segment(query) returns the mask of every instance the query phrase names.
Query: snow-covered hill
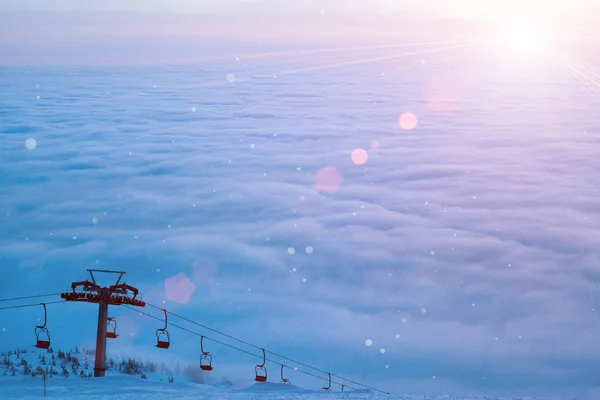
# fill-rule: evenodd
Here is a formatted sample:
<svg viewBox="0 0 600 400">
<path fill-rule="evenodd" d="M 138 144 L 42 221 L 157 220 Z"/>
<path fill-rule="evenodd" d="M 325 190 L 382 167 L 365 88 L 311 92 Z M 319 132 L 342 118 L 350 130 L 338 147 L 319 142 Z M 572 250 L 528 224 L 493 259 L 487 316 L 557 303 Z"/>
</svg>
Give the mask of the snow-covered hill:
<svg viewBox="0 0 600 400">
<path fill-rule="evenodd" d="M 141 362 L 133 358 L 108 358 L 108 369 L 104 378 L 93 378 L 94 353 L 90 350 L 76 348 L 68 351 L 59 349 L 48 351 L 39 349 L 27 350 L 22 349 L 0 353 L 0 400 L 44 399 L 44 373 L 46 373 L 46 398 L 70 400 L 92 400 L 109 399 L 132 400 L 204 400 L 213 399 L 236 400 L 261 400 L 265 399 L 282 400 L 320 400 L 343 399 L 368 400 L 388 399 L 415 400 L 495 400 L 490 397 L 387 396 L 361 390 L 355 391 L 350 390 L 326 392 L 321 390 L 307 390 L 289 384 L 257 383 L 245 388 L 235 387 L 228 381 L 204 385 L 202 373 L 198 368 L 190 366 L 179 371 L 164 364 L 158 365 L 151 361 Z"/>
<path fill-rule="evenodd" d="M 172 383 L 121 375 L 102 378 L 76 379 L 54 379 L 48 381 L 47 397 L 52 399 L 77 400 L 92 400 L 109 399 L 132 400 L 206 400 L 210 399 L 253 400 L 263 399 L 290 400 L 294 399 L 305 400 L 354 399 L 358 400 L 377 399 L 384 398 L 375 395 L 359 393 L 360 394 L 334 392 L 310 391 L 300 389 L 281 384 L 265 383 L 256 384 L 244 389 L 222 388 L 215 385 L 207 385 L 176 381 Z M 41 377 L 31 378 L 22 377 L 15 379 L 9 379 L 0 376 L 0 400 L 43 399 L 43 382 Z"/>
<path fill-rule="evenodd" d="M 282 400 L 299 399 L 307 400 L 348 398 L 355 399 L 375 399 L 380 397 L 369 393 L 351 392 L 341 393 L 306 390 L 289 384 L 259 383 L 246 388 L 234 388 L 229 381 L 211 385 L 202 384 L 202 375 L 197 373 L 196 369 L 186 368 L 179 374 L 165 365 L 161 365 L 148 361 L 143 363 L 131 358 L 123 359 L 108 359 L 108 369 L 104 378 L 92 378 L 94 356 L 93 351 L 78 348 L 68 351 L 58 349 L 50 351 L 36 349 L 32 350 L 21 349 L 0 353 L 0 400 L 33 399 L 44 399 L 44 374 L 46 374 L 46 398 L 81 400 L 116 399 L 128 400 L 139 399 L 157 400 L 198 399 L 235 399 L 243 400 L 266 399 L 278 399 Z"/>
</svg>

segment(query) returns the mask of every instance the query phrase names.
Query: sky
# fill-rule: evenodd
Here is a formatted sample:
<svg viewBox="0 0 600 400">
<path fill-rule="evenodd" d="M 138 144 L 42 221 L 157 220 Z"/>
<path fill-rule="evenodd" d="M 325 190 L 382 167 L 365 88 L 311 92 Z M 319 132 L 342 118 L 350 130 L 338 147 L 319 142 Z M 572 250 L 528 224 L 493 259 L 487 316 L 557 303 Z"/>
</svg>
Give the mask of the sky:
<svg viewBox="0 0 600 400">
<path fill-rule="evenodd" d="M 408 40 L 460 39 L 477 37 L 483 32 L 519 23 L 549 26 L 550 30 L 587 32 L 596 29 L 600 3 L 596 0 L 553 1 L 529 0 L 486 1 L 466 0 L 444 1 L 440 0 L 412 1 L 379 0 L 371 1 L 345 1 L 337 0 L 296 2 L 269 0 L 247 1 L 234 0 L 214 1 L 121 1 L 83 2 L 68 0 L 51 2 L 32 0 L 8 0 L 0 3 L 0 64 L 81 64 L 150 62 L 174 61 L 208 53 L 236 52 L 266 44 L 282 47 L 318 47 L 323 45 L 365 43 L 396 43 Z"/>
<path fill-rule="evenodd" d="M 438 37 L 427 45 L 410 41 L 376 46 L 345 42 L 342 35 L 298 53 L 296 39 L 285 36 L 271 43 L 232 37 L 198 37 L 195 42 L 166 30 L 152 33 L 152 11 L 136 21 L 147 30 L 114 33 L 105 29 L 112 21 L 104 11 L 94 15 L 97 26 L 62 26 L 63 31 L 2 37 L 5 48 L 22 49 L 0 71 L 0 232 L 1 298 L 57 292 L 87 277 L 86 268 L 126 270 L 126 282 L 139 288 L 147 301 L 274 351 L 396 393 L 542 395 L 595 399 L 598 393 L 598 238 L 598 121 L 600 61 L 592 41 L 566 50 L 568 64 L 536 53 L 450 43 L 453 37 Z M 197 362 L 199 338 L 172 327 L 172 347 L 166 352 L 153 348 L 158 322 L 125 309 L 112 309 L 122 336 L 108 347 L 110 352 L 168 361 Z M 49 305 L 49 328 L 56 346 L 94 346 L 96 309 L 92 304 Z M 33 326 L 41 321 L 41 307 L 0 311 L 0 349 L 33 345 Z M 249 384 L 256 359 L 212 343 L 210 347 L 217 369 L 215 377 Z M 31 24 L 42 14 L 27 11 L 34 1 L 8 5 Z M 120 13 L 142 15 L 132 3 L 102 3 Z M 52 15 L 69 19 L 75 2 L 56 3 Z M 232 2 L 211 11 L 229 20 L 236 12 Z M 322 384 L 294 374 L 293 381 L 309 386 Z M 177 321 L 210 337 L 212 332 Z M 12 19 L 8 32 L 26 20 Z M 201 54 L 179 51 L 192 45 Z M 60 45 L 65 37 L 80 47 Z"/>
</svg>

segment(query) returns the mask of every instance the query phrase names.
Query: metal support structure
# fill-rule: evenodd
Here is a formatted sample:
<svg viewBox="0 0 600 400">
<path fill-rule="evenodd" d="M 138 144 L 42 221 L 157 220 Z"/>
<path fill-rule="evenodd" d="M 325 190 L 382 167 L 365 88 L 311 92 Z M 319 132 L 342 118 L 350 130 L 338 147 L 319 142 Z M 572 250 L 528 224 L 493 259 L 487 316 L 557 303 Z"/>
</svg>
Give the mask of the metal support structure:
<svg viewBox="0 0 600 400">
<path fill-rule="evenodd" d="M 95 358 L 94 377 L 104 377 L 106 368 L 105 364 L 106 358 L 106 336 L 107 330 L 108 308 L 108 303 L 99 303 L 98 325 L 97 330 L 96 351 Z"/>
<path fill-rule="evenodd" d="M 94 377 L 104 377 L 106 369 L 106 351 L 108 316 L 108 309 L 109 305 L 119 306 L 124 304 L 132 306 L 145 307 L 146 303 L 137 297 L 139 292 L 136 288 L 121 282 L 122 278 L 126 273 L 121 271 L 99 270 L 88 269 L 91 279 L 83 281 L 74 282 L 70 285 L 72 290 L 61 294 L 61 298 L 67 301 L 95 303 L 99 305 L 98 321 L 94 373 Z M 96 281 L 94 273 L 106 273 L 118 275 L 115 284 L 107 287 L 101 287 Z"/>
</svg>

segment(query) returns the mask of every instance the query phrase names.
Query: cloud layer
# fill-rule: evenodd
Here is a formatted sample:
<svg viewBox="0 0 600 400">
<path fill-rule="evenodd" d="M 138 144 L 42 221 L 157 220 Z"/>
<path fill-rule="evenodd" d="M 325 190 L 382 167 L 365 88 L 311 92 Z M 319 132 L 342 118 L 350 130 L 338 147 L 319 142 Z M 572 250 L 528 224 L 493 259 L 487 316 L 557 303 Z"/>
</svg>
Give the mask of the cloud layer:
<svg viewBox="0 0 600 400">
<path fill-rule="evenodd" d="M 0 285 L 4 297 L 66 289 L 71 281 L 85 279 L 85 268 L 127 269 L 127 282 L 143 289 L 147 300 L 260 345 L 353 378 L 379 384 L 397 392 L 529 393 L 566 393 L 584 396 L 597 385 L 597 289 L 598 161 L 595 153 L 600 127 L 590 113 L 600 103 L 556 66 L 535 62 L 517 67 L 471 49 L 458 49 L 444 55 L 436 53 L 323 69 L 313 67 L 384 56 L 390 50 L 358 51 L 351 56 L 331 53 L 285 59 L 218 62 L 195 66 L 104 68 L 3 68 L 0 80 L 5 95 L 0 104 L 0 222 L 0 262 L 5 276 Z M 91 305 L 61 305 L 51 308 L 50 327 L 57 344 L 93 342 L 95 311 Z M 159 323 L 125 310 L 115 310 L 123 331 L 120 346 L 150 347 Z M 7 347 L 23 345 L 41 310 L 7 313 L 1 340 Z M 186 358 L 198 339 L 173 328 L 173 355 Z M 212 355 L 237 367 L 241 357 L 251 367 L 254 359 L 215 347 Z M 338 185 L 319 185 L 319 170 L 339 173 Z M 401 115 L 413 114 L 418 122 L 403 130 Z M 363 148 L 368 160 L 353 164 L 352 153 Z"/>
</svg>

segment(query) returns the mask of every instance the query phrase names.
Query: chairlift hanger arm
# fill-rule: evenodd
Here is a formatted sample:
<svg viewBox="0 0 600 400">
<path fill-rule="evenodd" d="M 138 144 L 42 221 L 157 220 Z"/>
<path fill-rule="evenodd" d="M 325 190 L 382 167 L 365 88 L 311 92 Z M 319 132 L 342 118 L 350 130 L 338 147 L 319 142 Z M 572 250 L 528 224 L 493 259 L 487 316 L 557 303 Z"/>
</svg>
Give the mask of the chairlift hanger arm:
<svg viewBox="0 0 600 400">
<path fill-rule="evenodd" d="M 261 348 L 263 355 L 263 360 L 262 364 L 258 365 L 259 367 L 263 368 L 265 366 L 266 362 L 266 353 L 264 348 Z"/>
<path fill-rule="evenodd" d="M 327 387 L 323 387 L 323 390 L 329 391 L 331 388 L 332 381 L 331 380 L 331 373 L 328 373 L 328 385 Z"/>
<path fill-rule="evenodd" d="M 35 326 L 40 329 L 45 329 L 45 327 L 47 323 L 47 310 L 46 305 L 45 303 L 41 303 L 42 307 L 43 305 L 44 313 L 44 321 L 43 325 L 41 325 Z"/>
<path fill-rule="evenodd" d="M 209 355 L 210 353 L 205 351 L 203 348 L 203 341 L 205 337 L 206 336 L 201 336 L 201 343 L 200 341 L 201 347 L 201 351 L 203 355 Z"/>
<path fill-rule="evenodd" d="M 168 314 L 166 309 L 163 309 L 164 314 L 165 318 L 164 323 L 165 321 L 165 325 L 163 329 L 164 330 L 166 330 L 168 326 Z"/>
<path fill-rule="evenodd" d="M 282 383 L 289 383 L 289 379 L 288 379 L 284 377 L 284 373 L 283 372 L 285 367 L 286 367 L 283 363 L 281 366 L 281 379 Z"/>
</svg>

